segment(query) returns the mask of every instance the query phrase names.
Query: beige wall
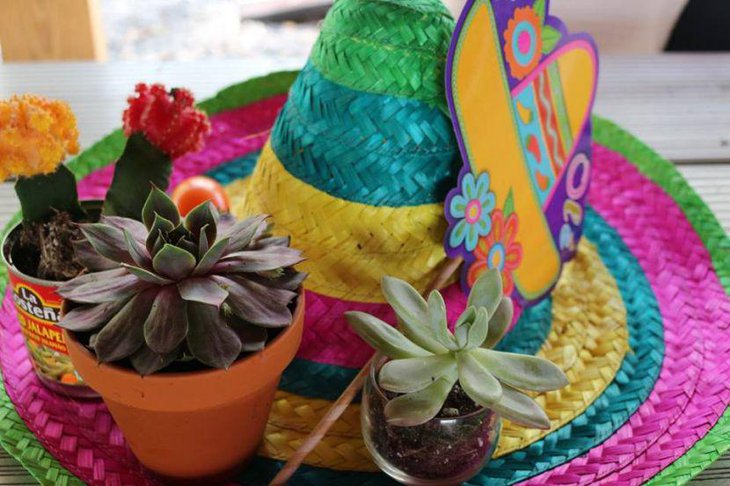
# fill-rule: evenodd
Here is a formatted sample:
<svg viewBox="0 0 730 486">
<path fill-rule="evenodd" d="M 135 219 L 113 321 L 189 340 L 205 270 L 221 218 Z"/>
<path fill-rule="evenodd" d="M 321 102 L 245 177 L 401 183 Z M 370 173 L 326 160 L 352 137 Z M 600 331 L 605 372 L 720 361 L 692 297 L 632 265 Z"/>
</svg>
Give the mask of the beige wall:
<svg viewBox="0 0 730 486">
<path fill-rule="evenodd" d="M 551 12 L 564 20 L 571 31 L 585 31 L 593 34 L 602 53 L 653 53 L 662 51 L 672 28 L 687 0 L 551 0 Z M 459 12 L 466 0 L 444 0 L 453 12 Z"/>
</svg>

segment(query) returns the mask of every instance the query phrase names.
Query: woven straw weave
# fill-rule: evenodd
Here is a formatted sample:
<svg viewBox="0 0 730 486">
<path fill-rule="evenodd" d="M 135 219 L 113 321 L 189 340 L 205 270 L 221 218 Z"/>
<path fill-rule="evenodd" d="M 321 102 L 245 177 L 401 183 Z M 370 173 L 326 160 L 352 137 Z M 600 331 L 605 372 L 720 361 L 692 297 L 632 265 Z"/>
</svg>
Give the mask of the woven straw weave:
<svg viewBox="0 0 730 486">
<path fill-rule="evenodd" d="M 321 34 L 313 49 L 311 60 L 326 78 L 353 89 L 371 93 L 388 94 L 421 100 L 446 111 L 443 84 L 446 56 L 454 27 L 454 20 L 440 0 L 383 0 L 375 1 L 353 0 L 338 0 L 330 10 L 323 24 Z"/>
<path fill-rule="evenodd" d="M 238 183 L 228 191 L 233 194 L 232 213 L 238 217 L 254 214 L 270 214 L 275 224 L 275 233 L 292 235 L 292 245 L 302 250 L 308 260 L 300 267 L 310 275 L 305 284 L 307 289 L 332 297 L 363 302 L 384 302 L 379 286 L 382 275 L 393 275 L 413 283 L 416 288 L 423 290 L 435 277 L 445 257 L 441 240 L 446 228 L 442 205 L 434 204 L 399 208 L 370 206 L 335 198 L 295 178 L 287 172 L 267 144 L 249 181 Z"/>
</svg>

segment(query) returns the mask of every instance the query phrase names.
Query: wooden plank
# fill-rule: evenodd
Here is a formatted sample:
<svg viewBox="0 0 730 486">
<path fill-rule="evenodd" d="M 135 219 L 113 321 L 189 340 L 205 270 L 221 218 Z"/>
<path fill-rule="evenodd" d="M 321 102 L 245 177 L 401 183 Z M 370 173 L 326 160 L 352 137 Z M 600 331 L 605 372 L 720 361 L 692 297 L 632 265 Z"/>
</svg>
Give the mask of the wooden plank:
<svg viewBox="0 0 730 486">
<path fill-rule="evenodd" d="M 0 41 L 2 57 L 6 61 L 61 60 L 104 60 L 106 56 L 106 46 L 103 38 L 98 0 L 0 0 Z"/>
</svg>

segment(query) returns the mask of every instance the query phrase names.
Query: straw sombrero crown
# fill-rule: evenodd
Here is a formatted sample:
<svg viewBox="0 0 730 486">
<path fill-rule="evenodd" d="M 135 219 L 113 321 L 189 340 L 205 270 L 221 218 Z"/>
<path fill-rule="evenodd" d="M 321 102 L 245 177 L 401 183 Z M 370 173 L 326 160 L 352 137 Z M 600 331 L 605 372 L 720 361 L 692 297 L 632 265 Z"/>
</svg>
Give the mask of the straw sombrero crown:
<svg viewBox="0 0 730 486">
<path fill-rule="evenodd" d="M 362 302 L 383 302 L 378 284 L 384 275 L 398 276 L 423 289 L 432 279 L 445 256 L 441 243 L 446 226 L 443 216 L 443 202 L 459 168 L 458 150 L 449 118 L 444 114 L 445 98 L 443 82 L 446 57 L 455 22 L 440 0 L 340 0 L 331 8 L 309 60 L 293 86 L 248 184 L 238 195 L 236 209 L 239 214 L 270 213 L 279 233 L 292 235 L 292 245 L 302 249 L 309 259 L 303 269 L 310 273 L 306 290 L 334 299 Z"/>
</svg>

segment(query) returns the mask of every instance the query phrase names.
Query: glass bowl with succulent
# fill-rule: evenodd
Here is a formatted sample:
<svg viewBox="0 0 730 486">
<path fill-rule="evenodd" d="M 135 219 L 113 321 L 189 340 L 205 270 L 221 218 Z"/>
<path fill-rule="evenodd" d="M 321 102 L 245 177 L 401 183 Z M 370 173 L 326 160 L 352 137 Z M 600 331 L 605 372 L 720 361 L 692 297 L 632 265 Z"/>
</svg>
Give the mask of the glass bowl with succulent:
<svg viewBox="0 0 730 486">
<path fill-rule="evenodd" d="M 0 179 L 15 178 L 15 189 L 22 211 L 5 234 L 1 255 L 9 271 L 17 313 L 35 371 L 46 386 L 67 395 L 90 396 L 95 395 L 83 382 L 71 363 L 62 330 L 57 327 L 62 300 L 57 291 L 59 286 L 85 270 L 77 254 L 89 249 L 77 224 L 98 221 L 101 214 L 139 219 L 151 182 L 166 190 L 169 185 L 173 159 L 202 147 L 210 126 L 207 116 L 196 108 L 192 94 L 184 89 L 167 90 L 161 85 L 139 84 L 124 113 L 124 134 L 116 133 L 96 147 L 95 154 L 113 154 L 117 148 L 125 148 L 114 164 L 113 180 L 104 200 L 79 201 L 76 176 L 63 162 L 67 156 L 77 154 L 79 149 L 76 119 L 67 103 L 33 95 L 15 96 L 0 102 Z M 75 163 L 81 167 L 89 155 L 82 155 Z"/>
<path fill-rule="evenodd" d="M 497 351 L 492 348 L 502 339 L 513 320 L 513 306 L 511 298 L 503 296 L 501 277 L 496 270 L 484 273 L 474 285 L 468 299 L 466 310 L 449 330 L 444 299 L 438 291 L 433 291 L 426 301 L 409 283 L 388 276 L 382 280 L 383 294 L 398 317 L 397 329 L 372 315 L 360 312 L 348 312 L 345 317 L 355 332 L 378 352 L 365 383 L 362 404 L 362 429 L 365 442 L 375 461 L 382 470 L 402 483 L 416 485 L 439 484 L 458 484 L 474 476 L 490 458 L 498 438 L 502 418 L 527 427 L 548 428 L 550 424 L 545 411 L 523 391 L 543 392 L 560 389 L 568 383 L 565 374 L 552 363 L 541 358 Z"/>
<path fill-rule="evenodd" d="M 171 481 L 217 477 L 234 470 L 253 456 L 258 448 L 281 374 L 294 357 L 300 343 L 303 324 L 304 299 L 300 289 L 305 276 L 293 267 L 303 259 L 299 251 L 289 246 L 289 238 L 271 236 L 267 216 L 257 216 L 237 222 L 229 215 L 221 216 L 210 201 L 199 205 L 182 218 L 172 200 L 162 191 L 154 187 L 142 209 L 142 222 L 129 218 L 102 215 L 100 222 L 79 225 L 91 250 L 80 255 L 88 272 L 62 285 L 59 292 L 66 299 L 60 324 L 66 331 L 70 354 L 79 373 L 102 397 L 140 462 Z"/>
</svg>

